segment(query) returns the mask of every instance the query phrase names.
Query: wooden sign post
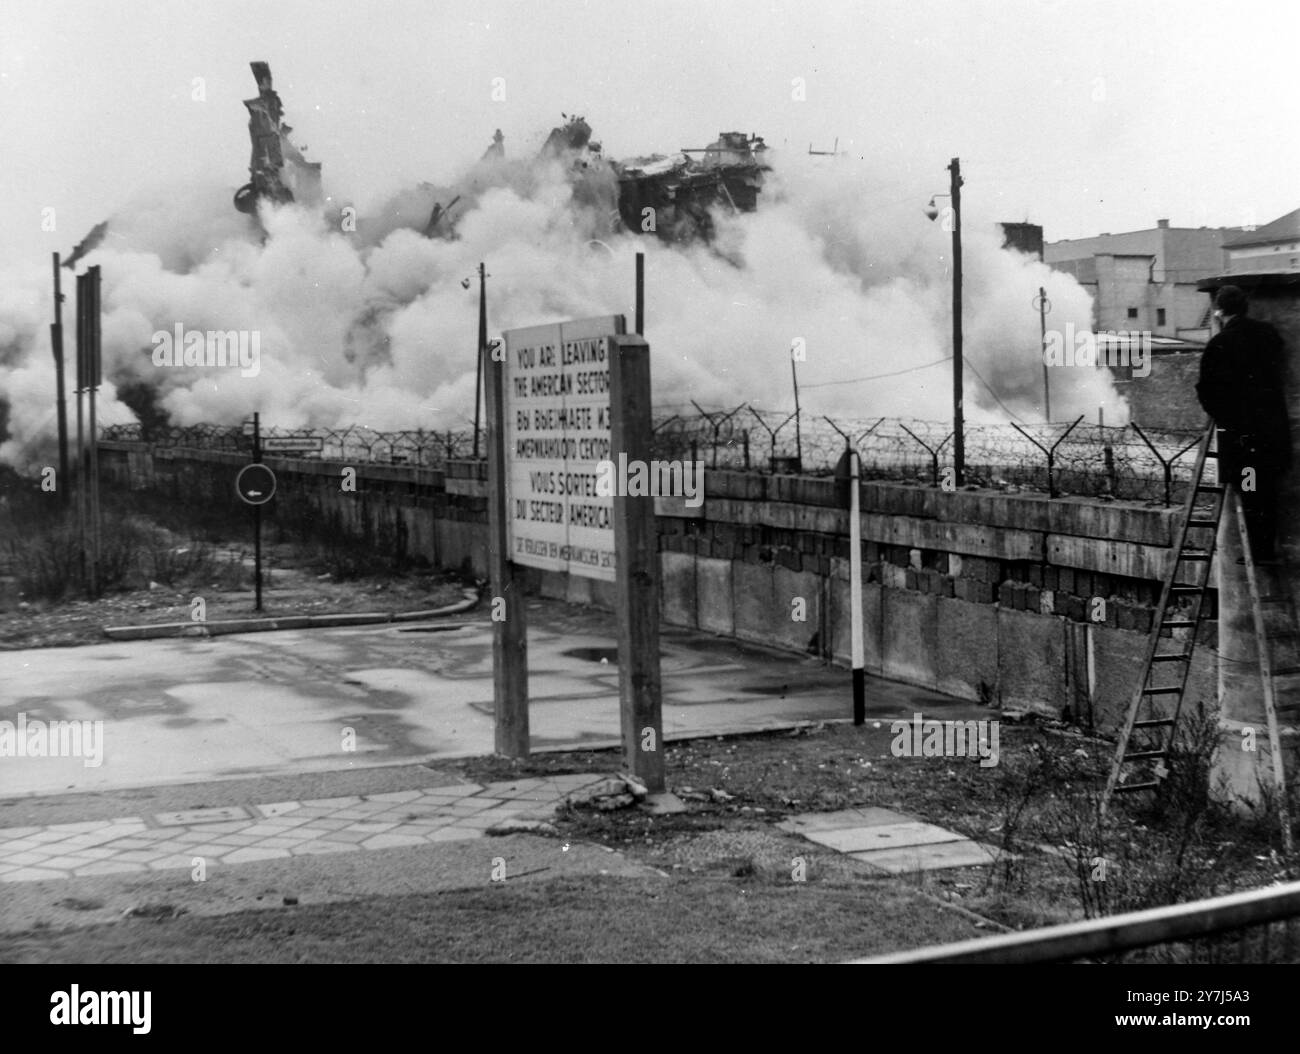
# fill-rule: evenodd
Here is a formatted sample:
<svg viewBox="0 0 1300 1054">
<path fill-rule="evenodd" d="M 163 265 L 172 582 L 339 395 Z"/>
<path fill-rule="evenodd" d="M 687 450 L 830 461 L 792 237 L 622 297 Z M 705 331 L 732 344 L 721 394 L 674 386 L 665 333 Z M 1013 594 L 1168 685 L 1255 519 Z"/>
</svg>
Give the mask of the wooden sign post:
<svg viewBox="0 0 1300 1054">
<path fill-rule="evenodd" d="M 631 773 L 642 780 L 652 794 L 665 791 L 660 664 L 660 572 L 654 498 L 651 494 L 632 495 L 616 493 L 613 499 L 616 566 L 621 720 L 624 760 Z M 608 337 L 612 421 L 610 458 L 615 463 L 650 465 L 652 434 L 649 345 L 638 335 Z"/>
<path fill-rule="evenodd" d="M 511 557 L 507 484 L 505 363 L 494 357 L 481 363 L 486 381 L 486 413 L 488 444 L 488 507 L 489 521 L 488 552 L 493 640 L 495 751 L 507 757 L 527 757 L 530 749 L 528 691 L 526 610 L 521 582 L 517 580 Z M 486 342 L 480 341 L 480 357 L 487 358 Z"/>
<path fill-rule="evenodd" d="M 519 566 L 598 579 L 616 584 L 622 738 L 626 767 L 655 793 L 664 789 L 659 642 L 659 563 L 653 493 L 643 486 L 626 487 L 629 466 L 639 466 L 638 482 L 649 478 L 652 440 L 649 347 L 642 337 L 626 335 L 622 315 L 507 330 L 500 355 L 485 361 L 489 450 L 489 553 L 492 593 L 496 750 L 505 756 L 526 757 L 529 747 L 526 620 Z"/>
</svg>

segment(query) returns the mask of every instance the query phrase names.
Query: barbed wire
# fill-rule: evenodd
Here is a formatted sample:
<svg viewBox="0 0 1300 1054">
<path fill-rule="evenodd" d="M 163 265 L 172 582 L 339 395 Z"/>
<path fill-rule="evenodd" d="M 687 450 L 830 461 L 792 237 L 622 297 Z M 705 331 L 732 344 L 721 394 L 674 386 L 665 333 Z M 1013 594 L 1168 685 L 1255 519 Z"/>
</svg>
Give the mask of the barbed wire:
<svg viewBox="0 0 1300 1054">
<path fill-rule="evenodd" d="M 654 426 L 651 456 L 665 460 L 692 459 L 711 469 L 831 475 L 850 441 L 858 451 L 863 478 L 942 485 L 952 465 L 951 423 L 904 418 L 854 419 L 821 417 L 742 404 L 714 409 L 691 404 L 694 412 L 657 415 Z M 1191 478 L 1198 430 L 1089 425 L 1081 421 L 1049 424 L 966 424 L 965 431 L 965 484 L 1012 492 L 1023 491 L 1169 504 L 1183 501 Z M 450 461 L 472 459 L 475 446 L 473 429 L 381 431 L 361 426 L 332 429 L 262 428 L 262 439 L 319 438 L 321 449 L 266 455 L 442 468 Z M 251 453 L 253 439 L 242 426 L 195 425 L 146 428 L 137 423 L 102 428 L 101 438 L 156 446 Z M 479 453 L 487 450 L 485 433 L 479 432 Z"/>
<path fill-rule="evenodd" d="M 259 430 L 263 441 L 270 439 L 320 439 L 320 450 L 264 451 L 266 455 L 312 459 L 389 464 L 410 464 L 419 467 L 440 468 L 449 460 L 471 459 L 474 448 L 473 429 L 379 431 L 362 425 L 336 429 L 323 428 L 303 429 L 264 427 Z M 165 426 L 145 429 L 138 422 L 101 428 L 101 439 L 149 444 L 154 446 L 251 453 L 253 436 L 241 426 L 223 426 L 204 424 L 189 426 Z"/>
</svg>

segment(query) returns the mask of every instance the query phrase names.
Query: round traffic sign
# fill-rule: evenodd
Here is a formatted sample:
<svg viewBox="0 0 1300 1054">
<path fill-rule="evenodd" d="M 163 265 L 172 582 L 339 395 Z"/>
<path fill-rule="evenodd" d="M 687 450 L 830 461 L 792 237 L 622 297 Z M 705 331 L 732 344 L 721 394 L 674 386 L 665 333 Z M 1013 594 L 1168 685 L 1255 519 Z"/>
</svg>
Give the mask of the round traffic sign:
<svg viewBox="0 0 1300 1054">
<path fill-rule="evenodd" d="M 269 501 L 274 495 L 276 488 L 276 477 L 270 468 L 260 463 L 252 463 L 243 467 L 238 474 L 236 480 L 236 489 L 241 499 L 251 505 L 262 505 Z"/>
</svg>

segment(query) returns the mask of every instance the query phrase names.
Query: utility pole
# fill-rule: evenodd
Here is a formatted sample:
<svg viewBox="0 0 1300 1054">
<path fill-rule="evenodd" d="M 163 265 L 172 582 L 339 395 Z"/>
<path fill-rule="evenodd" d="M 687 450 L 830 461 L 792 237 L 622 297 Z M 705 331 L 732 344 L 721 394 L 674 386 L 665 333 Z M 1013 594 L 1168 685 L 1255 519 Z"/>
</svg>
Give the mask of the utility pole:
<svg viewBox="0 0 1300 1054">
<path fill-rule="evenodd" d="M 951 198 L 954 215 L 954 223 L 952 235 L 953 275 L 953 361 L 954 481 L 956 488 L 964 484 L 964 431 L 963 386 L 962 309 L 962 267 L 960 190 L 962 183 L 959 158 L 953 157 L 949 167 L 951 175 Z"/>
<path fill-rule="evenodd" d="M 792 349 L 791 358 L 792 379 L 795 409 L 796 439 L 796 457 L 799 467 L 798 471 L 802 471 L 801 429 L 799 396 L 796 361 Z"/>
<path fill-rule="evenodd" d="M 644 336 L 644 310 L 645 306 L 644 291 L 644 266 L 645 258 L 643 252 L 637 252 L 635 258 L 635 333 L 640 336 Z"/>
<path fill-rule="evenodd" d="M 102 585 L 101 562 L 102 547 L 97 414 L 96 410 L 98 390 L 102 380 L 101 317 L 101 272 L 98 264 L 88 269 L 87 275 L 90 309 L 88 320 L 88 363 L 89 367 L 88 422 L 90 519 L 91 557 L 91 579 L 94 595 L 98 596 Z"/>
<path fill-rule="evenodd" d="M 82 587 L 90 594 L 90 585 L 87 561 L 87 483 L 83 392 L 86 385 L 87 336 L 86 331 L 87 306 L 86 301 L 86 275 L 77 275 L 76 280 L 77 299 L 75 325 L 76 361 L 74 389 L 76 404 L 76 449 L 77 453 L 76 510 L 77 514 L 79 567 Z"/>
<path fill-rule="evenodd" d="M 99 590 L 99 565 L 101 548 L 96 405 L 96 394 L 102 378 L 100 346 L 100 268 L 96 265 L 77 278 L 77 377 L 76 381 L 78 445 L 78 520 L 83 579 L 88 595 L 97 597 Z M 88 429 L 83 440 L 82 393 L 87 397 L 89 412 Z"/>
<path fill-rule="evenodd" d="M 860 462 L 858 452 L 850 447 L 848 453 L 850 464 L 850 595 L 851 659 L 852 663 L 851 682 L 853 701 L 853 720 L 855 726 L 861 726 L 865 720 L 865 688 L 863 626 L 862 621 L 862 574 L 861 561 L 862 555 L 860 501 Z"/>
<path fill-rule="evenodd" d="M 1043 361 L 1044 396 L 1045 404 L 1045 422 L 1051 424 L 1049 373 L 1046 354 L 1046 339 L 1045 318 L 1050 308 L 1050 304 L 1046 297 L 1044 288 L 1040 286 L 1036 302 L 1040 315 L 1040 349 Z"/>
<path fill-rule="evenodd" d="M 65 298 L 61 291 L 60 253 L 53 252 L 54 308 L 54 321 L 51 326 L 51 344 L 56 373 L 56 401 L 59 453 L 59 465 L 58 488 L 62 506 L 66 508 L 70 499 L 71 478 L 69 471 L 68 433 L 64 365 L 62 323 L 62 304 Z"/>
<path fill-rule="evenodd" d="M 484 357 L 487 352 L 487 271 L 481 261 L 478 265 L 478 365 L 474 373 L 474 460 L 478 461 L 478 410 L 484 401 Z"/>
<path fill-rule="evenodd" d="M 474 415 L 473 457 L 476 462 L 479 457 L 480 409 L 482 403 L 482 378 L 487 345 L 487 318 L 485 276 L 485 264 L 481 261 L 478 268 L 480 291 L 478 347 L 476 378 L 476 397 Z"/>
<path fill-rule="evenodd" d="M 262 510 L 261 503 L 253 506 L 254 515 L 255 553 L 255 612 L 263 612 L 261 539 L 262 531 Z M 253 464 L 262 463 L 262 455 L 260 431 L 260 413 L 255 411 L 253 415 Z"/>
</svg>

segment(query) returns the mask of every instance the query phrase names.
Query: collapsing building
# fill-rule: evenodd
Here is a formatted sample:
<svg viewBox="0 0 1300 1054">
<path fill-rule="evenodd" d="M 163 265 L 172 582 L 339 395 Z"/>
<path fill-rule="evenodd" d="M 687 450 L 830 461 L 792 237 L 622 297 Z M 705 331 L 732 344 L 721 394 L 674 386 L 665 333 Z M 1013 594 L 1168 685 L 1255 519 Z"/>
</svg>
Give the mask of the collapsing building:
<svg viewBox="0 0 1300 1054">
<path fill-rule="evenodd" d="M 653 233 L 666 242 L 710 241 L 715 231 L 711 211 L 746 212 L 755 210 L 767 166 L 763 138 L 739 132 L 724 132 L 710 146 L 619 162 L 606 159 L 585 118 L 563 114 L 564 124 L 552 129 L 538 155 L 540 159 L 561 163 L 574 186 L 574 202 L 608 216 L 610 232 Z M 307 161 L 290 137 L 291 127 L 284 123 L 281 100 L 274 90 L 268 63 L 252 62 L 259 95 L 246 101 L 252 150 L 249 168 L 250 180 L 235 193 L 235 208 L 255 216 L 259 200 L 314 205 L 321 203 L 321 163 Z M 450 212 L 461 198 L 459 193 L 445 205 L 436 200 L 427 220 L 416 225 L 428 237 L 455 238 L 455 221 Z M 507 163 L 503 135 L 499 128 L 479 164 L 493 165 Z"/>
<path fill-rule="evenodd" d="M 616 197 L 612 226 L 636 233 L 654 233 L 666 241 L 710 240 L 713 235 L 712 209 L 721 208 L 734 213 L 755 210 L 766 170 L 766 145 L 761 137 L 740 132 L 723 132 L 709 147 L 684 149 L 676 154 L 606 162 L 599 143 L 591 141 L 591 128 L 582 117 L 566 117 L 566 125 L 553 129 L 541 151 L 542 157 L 570 158 L 574 177 L 588 182 L 607 171 L 613 176 Z"/>
<path fill-rule="evenodd" d="M 688 150 L 671 157 L 631 161 L 618 166 L 619 214 L 626 229 L 636 232 L 653 231 L 665 240 L 678 241 L 699 237 L 708 241 L 713 235 L 712 209 L 721 207 L 735 213 L 755 210 L 767 166 L 764 156 L 766 147 L 761 137 L 738 132 L 723 132 L 713 144 L 700 150 Z"/>
<path fill-rule="evenodd" d="M 279 204 L 295 201 L 311 205 L 319 203 L 321 195 L 321 165 L 317 162 L 308 162 L 290 138 L 292 128 L 283 122 L 283 110 L 279 96 L 273 89 L 271 72 L 267 62 L 250 62 L 259 93 L 257 97 L 243 102 L 249 113 L 249 133 L 253 145 L 249 168 L 250 182 L 239 188 L 234 197 L 235 207 L 242 212 L 255 215 L 259 199 L 266 199 Z"/>
</svg>

